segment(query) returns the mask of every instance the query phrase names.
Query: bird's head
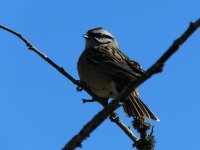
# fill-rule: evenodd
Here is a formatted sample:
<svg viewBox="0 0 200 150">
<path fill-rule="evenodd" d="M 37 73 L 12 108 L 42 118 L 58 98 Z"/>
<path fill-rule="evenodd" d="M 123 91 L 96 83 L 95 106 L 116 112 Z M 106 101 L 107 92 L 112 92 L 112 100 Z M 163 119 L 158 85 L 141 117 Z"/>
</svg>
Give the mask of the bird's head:
<svg viewBox="0 0 200 150">
<path fill-rule="evenodd" d="M 105 45 L 105 44 L 108 45 L 118 47 L 118 44 L 116 40 L 112 34 L 105 29 L 100 27 L 95 28 L 91 29 L 84 35 L 83 36 L 86 40 L 86 48 L 94 46 Z"/>
</svg>

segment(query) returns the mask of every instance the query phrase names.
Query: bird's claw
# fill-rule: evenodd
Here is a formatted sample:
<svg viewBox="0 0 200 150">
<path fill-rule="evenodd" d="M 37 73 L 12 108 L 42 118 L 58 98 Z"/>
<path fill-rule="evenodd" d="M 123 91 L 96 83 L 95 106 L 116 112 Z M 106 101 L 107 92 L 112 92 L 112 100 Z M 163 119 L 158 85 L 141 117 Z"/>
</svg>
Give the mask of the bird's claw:
<svg viewBox="0 0 200 150">
<path fill-rule="evenodd" d="M 81 87 L 82 84 L 80 80 L 77 80 L 78 84 L 76 88 L 77 92 L 81 92 L 83 89 L 82 85 Z"/>
<path fill-rule="evenodd" d="M 76 88 L 77 92 L 81 92 L 83 89 L 81 86 L 77 86 Z"/>
</svg>

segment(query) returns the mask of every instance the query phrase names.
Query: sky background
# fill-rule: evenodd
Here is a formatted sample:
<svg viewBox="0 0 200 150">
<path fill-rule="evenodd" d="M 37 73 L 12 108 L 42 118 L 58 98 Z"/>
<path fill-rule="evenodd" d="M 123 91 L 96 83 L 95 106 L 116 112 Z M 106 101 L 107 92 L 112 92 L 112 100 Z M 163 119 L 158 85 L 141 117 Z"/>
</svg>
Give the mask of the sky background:
<svg viewBox="0 0 200 150">
<path fill-rule="evenodd" d="M 81 36 L 91 28 L 100 26 L 109 30 L 117 39 L 123 52 L 133 59 L 141 63 L 145 70 L 153 64 L 156 60 L 172 43 L 172 42 L 184 32 L 188 26 L 190 21 L 194 21 L 200 17 L 200 0 L 172 0 L 162 1 L 158 0 L 150 1 L 139 0 L 141 1 L 130 0 L 122 1 L 110 0 L 92 1 L 94 0 L 54 1 L 28 0 L 0 0 L 0 24 L 10 27 L 20 33 L 39 49 L 47 55 L 74 77 L 78 79 L 76 64 L 79 56 L 84 48 L 84 40 Z M 76 93 L 76 87 L 72 83 L 39 57 L 33 52 L 28 50 L 24 43 L 14 36 L 0 29 L 0 144 L 0 150 L 59 150 L 98 112 L 103 108 L 98 103 L 83 104 L 81 98 L 91 98 L 84 92 Z M 200 112 L 199 108 L 200 104 L 199 98 L 200 70 L 199 66 L 200 62 L 200 30 L 194 34 L 166 64 L 163 73 L 154 76 L 139 87 L 141 98 L 160 119 L 159 123 L 152 121 L 150 122 L 155 125 L 154 132 L 156 140 L 156 150 L 180 150 L 199 149 L 200 120 L 199 116 Z M 126 150 L 131 150 L 132 142 L 118 127 L 107 119 L 103 124 L 94 131 L 89 138 L 82 143 L 83 150 L 121 149 Z M 117 111 L 124 122 L 131 127 L 131 119 L 127 118 L 120 107 Z"/>
</svg>

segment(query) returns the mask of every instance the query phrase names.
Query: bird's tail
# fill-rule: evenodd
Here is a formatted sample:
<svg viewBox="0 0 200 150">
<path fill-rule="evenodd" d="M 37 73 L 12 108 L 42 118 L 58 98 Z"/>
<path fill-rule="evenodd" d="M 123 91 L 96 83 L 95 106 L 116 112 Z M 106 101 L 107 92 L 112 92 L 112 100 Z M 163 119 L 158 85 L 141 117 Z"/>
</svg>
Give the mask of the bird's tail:
<svg viewBox="0 0 200 150">
<path fill-rule="evenodd" d="M 137 93 L 137 91 L 134 91 L 128 98 L 125 102 L 123 106 L 124 108 L 124 110 L 127 116 L 131 117 L 131 116 L 135 117 L 150 118 L 156 121 L 160 121 L 159 118 L 158 119 L 150 109 L 149 111 L 149 108 L 142 102 Z"/>
</svg>

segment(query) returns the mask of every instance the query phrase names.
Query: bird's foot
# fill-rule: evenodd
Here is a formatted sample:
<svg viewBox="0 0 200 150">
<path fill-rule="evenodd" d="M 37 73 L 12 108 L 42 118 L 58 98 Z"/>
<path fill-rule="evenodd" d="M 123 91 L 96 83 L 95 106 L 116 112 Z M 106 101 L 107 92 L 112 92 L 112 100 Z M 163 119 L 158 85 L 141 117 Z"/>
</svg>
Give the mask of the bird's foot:
<svg viewBox="0 0 200 150">
<path fill-rule="evenodd" d="M 81 92 L 84 88 L 83 89 L 82 82 L 79 80 L 77 80 L 78 84 L 76 88 L 77 92 Z"/>
</svg>

